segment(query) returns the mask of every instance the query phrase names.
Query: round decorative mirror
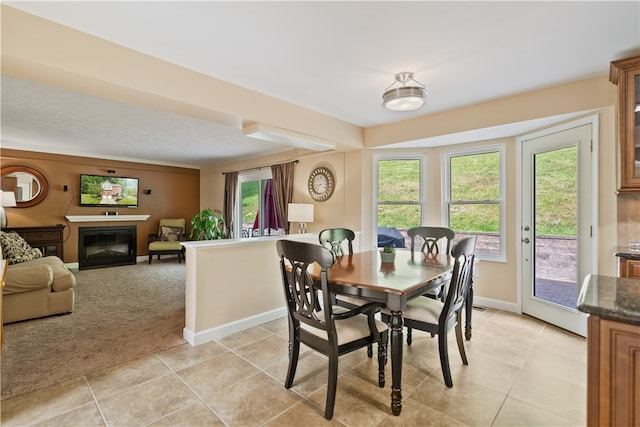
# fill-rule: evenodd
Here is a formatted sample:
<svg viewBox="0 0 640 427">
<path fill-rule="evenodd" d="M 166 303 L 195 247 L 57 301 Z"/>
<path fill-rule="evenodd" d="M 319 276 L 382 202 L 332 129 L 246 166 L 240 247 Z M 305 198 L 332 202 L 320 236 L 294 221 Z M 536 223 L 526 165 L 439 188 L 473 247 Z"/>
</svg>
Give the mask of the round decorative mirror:
<svg viewBox="0 0 640 427">
<path fill-rule="evenodd" d="M 16 203 L 16 207 L 28 207 L 36 205 L 45 199 L 48 191 L 48 183 L 45 177 L 39 172 L 29 167 L 23 166 L 7 166 L 2 168 L 0 172 L 1 180 L 1 191 L 14 192 Z"/>
</svg>

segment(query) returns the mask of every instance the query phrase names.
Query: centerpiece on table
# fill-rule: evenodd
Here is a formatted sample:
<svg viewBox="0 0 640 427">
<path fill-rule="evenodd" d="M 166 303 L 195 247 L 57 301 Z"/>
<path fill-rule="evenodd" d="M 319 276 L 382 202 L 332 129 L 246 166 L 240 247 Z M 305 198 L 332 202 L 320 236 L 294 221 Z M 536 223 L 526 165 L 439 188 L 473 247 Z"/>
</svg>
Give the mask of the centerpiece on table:
<svg viewBox="0 0 640 427">
<path fill-rule="evenodd" d="M 380 251 L 381 261 L 383 263 L 393 263 L 395 260 L 396 255 L 396 251 L 395 247 L 391 246 L 384 246 L 382 250 Z"/>
</svg>

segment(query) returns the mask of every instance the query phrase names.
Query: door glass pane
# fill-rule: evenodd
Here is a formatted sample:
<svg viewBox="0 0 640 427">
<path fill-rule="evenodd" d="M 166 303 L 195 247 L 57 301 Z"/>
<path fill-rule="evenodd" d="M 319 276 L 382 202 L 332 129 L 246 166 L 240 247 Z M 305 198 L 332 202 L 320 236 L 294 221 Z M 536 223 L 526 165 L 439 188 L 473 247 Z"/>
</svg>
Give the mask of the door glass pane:
<svg viewBox="0 0 640 427">
<path fill-rule="evenodd" d="M 253 237 L 284 234 L 284 228 L 278 217 L 275 204 L 275 198 L 272 179 L 250 181 L 241 183 L 242 210 L 242 237 Z"/>
<path fill-rule="evenodd" d="M 259 181 L 242 182 L 240 186 L 241 187 L 242 209 L 241 213 L 242 223 L 242 237 L 254 237 L 254 230 L 253 227 L 256 216 L 260 208 L 259 203 L 260 185 Z M 257 231 L 255 235 L 258 235 Z"/>
<path fill-rule="evenodd" d="M 571 308 L 576 308 L 578 288 L 577 283 L 577 214 L 578 210 L 577 187 L 577 146 L 572 146 L 567 148 L 536 154 L 534 158 L 534 204 L 535 274 L 533 290 L 534 296 Z"/>
</svg>

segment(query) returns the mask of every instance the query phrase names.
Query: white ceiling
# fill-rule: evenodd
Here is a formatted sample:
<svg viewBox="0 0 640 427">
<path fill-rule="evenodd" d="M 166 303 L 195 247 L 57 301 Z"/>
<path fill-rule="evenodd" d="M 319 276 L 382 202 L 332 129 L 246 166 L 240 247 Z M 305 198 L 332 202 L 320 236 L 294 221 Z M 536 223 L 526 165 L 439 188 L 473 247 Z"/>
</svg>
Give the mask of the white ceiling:
<svg viewBox="0 0 640 427">
<path fill-rule="evenodd" d="M 427 1 L 220 2 L 216 1 L 48 2 L 9 2 L 5 4 L 184 67 L 364 127 L 391 123 L 607 73 L 611 60 L 640 54 L 640 2 L 636 1 L 443 2 Z M 6 147 L 104 157 L 117 155 L 128 160 L 199 167 L 287 148 L 243 137 L 240 118 L 230 125 L 204 121 L 119 103 L 19 79 L 2 76 L 2 145 Z M 381 107 L 382 93 L 393 81 L 394 73 L 410 70 L 427 89 L 427 105 L 414 113 L 390 112 Z M 555 118 L 415 142 L 403 146 L 437 145 L 516 135 L 564 118 Z"/>
</svg>

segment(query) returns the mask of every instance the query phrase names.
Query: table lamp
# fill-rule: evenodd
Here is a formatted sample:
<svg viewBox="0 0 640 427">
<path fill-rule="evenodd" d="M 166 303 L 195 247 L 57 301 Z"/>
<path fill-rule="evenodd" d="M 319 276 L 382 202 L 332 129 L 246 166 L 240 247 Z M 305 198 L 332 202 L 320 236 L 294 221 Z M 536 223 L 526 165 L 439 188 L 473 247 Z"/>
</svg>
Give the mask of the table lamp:
<svg viewBox="0 0 640 427">
<path fill-rule="evenodd" d="M 15 194 L 12 192 L 4 191 L 0 191 L 0 228 L 6 228 L 8 223 L 6 213 L 4 209 L 6 207 L 16 207 L 16 201 Z"/>
<path fill-rule="evenodd" d="M 290 203 L 288 205 L 288 222 L 299 222 L 299 233 L 303 234 L 307 232 L 306 222 L 313 222 L 314 218 L 314 204 Z"/>
</svg>

